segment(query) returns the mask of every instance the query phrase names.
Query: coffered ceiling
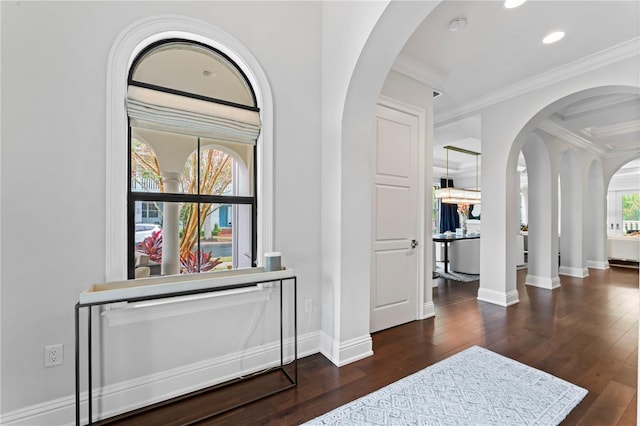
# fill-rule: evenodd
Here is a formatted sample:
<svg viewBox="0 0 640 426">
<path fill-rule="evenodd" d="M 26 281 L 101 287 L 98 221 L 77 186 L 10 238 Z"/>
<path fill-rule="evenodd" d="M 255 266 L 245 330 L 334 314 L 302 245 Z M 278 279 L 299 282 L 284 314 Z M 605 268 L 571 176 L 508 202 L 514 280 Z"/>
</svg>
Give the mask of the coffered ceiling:
<svg viewBox="0 0 640 426">
<path fill-rule="evenodd" d="M 539 86 L 562 75 L 567 75 L 587 61 L 592 64 L 604 56 L 637 54 L 640 44 L 640 1 L 540 1 L 530 0 L 514 10 L 505 8 L 502 1 L 442 1 L 406 43 L 393 68 L 397 71 L 431 85 L 443 94 L 434 100 L 434 112 L 436 121 L 434 159 L 436 167 L 444 165 L 446 152 L 442 147 L 449 144 L 480 152 L 480 119 L 478 115 L 483 107 Z M 633 95 L 612 93 L 606 96 L 599 96 L 578 102 L 555 112 L 541 124 L 541 129 L 602 156 L 612 156 L 622 153 L 639 152 L 640 136 L 640 97 Z M 475 166 L 475 159 L 449 155 L 449 168 L 454 171 Z M 545 35 L 556 30 L 563 30 L 567 35 L 557 43 L 546 45 L 541 42 Z M 466 19 L 466 26 L 458 31 L 449 31 L 450 23 L 457 18 Z"/>
</svg>

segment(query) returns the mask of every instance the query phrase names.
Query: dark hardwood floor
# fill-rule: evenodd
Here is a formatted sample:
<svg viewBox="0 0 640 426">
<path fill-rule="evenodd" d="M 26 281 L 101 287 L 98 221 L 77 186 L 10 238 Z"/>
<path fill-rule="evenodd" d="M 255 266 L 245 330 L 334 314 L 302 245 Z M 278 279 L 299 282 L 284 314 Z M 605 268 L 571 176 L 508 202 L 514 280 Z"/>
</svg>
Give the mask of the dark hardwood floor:
<svg viewBox="0 0 640 426">
<path fill-rule="evenodd" d="M 297 387 L 199 423 L 197 425 L 294 425 L 302 423 L 415 372 L 473 345 L 478 345 L 564 379 L 587 389 L 589 393 L 564 421 L 562 425 L 635 425 L 637 417 L 638 322 L 639 302 L 637 269 L 613 268 L 605 271 L 590 270 L 590 276 L 582 280 L 561 276 L 561 288 L 551 291 L 524 286 L 526 271 L 518 271 L 519 304 L 504 308 L 476 300 L 478 282 L 463 283 L 438 279 L 438 287 L 434 288 L 435 318 L 413 322 L 373 334 L 374 355 L 338 369 L 320 354 L 313 355 L 299 360 L 299 382 Z M 276 385 L 280 379 L 274 374 L 246 384 L 225 388 L 109 423 L 113 425 L 180 425 L 199 418 L 224 403 L 230 403 L 240 396 Z"/>
</svg>

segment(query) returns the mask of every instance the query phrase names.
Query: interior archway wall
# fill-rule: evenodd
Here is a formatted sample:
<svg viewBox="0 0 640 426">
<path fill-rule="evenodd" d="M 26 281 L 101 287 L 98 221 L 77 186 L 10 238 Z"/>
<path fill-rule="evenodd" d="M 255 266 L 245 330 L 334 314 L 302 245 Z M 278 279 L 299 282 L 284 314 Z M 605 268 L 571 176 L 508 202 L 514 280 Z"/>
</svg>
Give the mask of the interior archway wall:
<svg viewBox="0 0 640 426">
<path fill-rule="evenodd" d="M 323 160 L 332 159 L 331 164 L 323 161 L 323 223 L 336 230 L 339 241 L 323 240 L 322 245 L 322 352 L 338 366 L 371 354 L 371 342 L 369 333 L 370 233 L 370 214 L 371 204 L 370 183 L 375 103 L 390 67 L 411 34 L 438 3 L 416 2 L 391 2 L 386 5 L 357 54 L 357 61 L 345 92 L 331 84 L 330 71 L 322 78 L 327 91 L 323 96 Z M 636 56 L 615 62 L 583 69 L 573 77 L 556 80 L 548 85 L 495 104 L 482 110 L 483 237 L 481 245 L 481 286 L 478 299 L 505 306 L 518 302 L 515 268 L 515 238 L 519 229 L 517 172 L 516 167 L 518 155 L 525 137 L 554 110 L 577 100 L 583 90 L 593 90 L 581 96 L 610 93 L 612 87 L 637 92 L 640 85 Z M 328 40 L 323 38 L 323 51 L 335 56 L 333 49 L 344 51 L 355 46 L 341 46 L 341 31 L 347 32 L 347 28 L 337 27 Z M 341 23 L 357 16 L 358 12 L 350 10 L 353 14 L 335 18 Z M 323 26 L 330 26 L 332 22 L 323 10 Z M 336 101 L 338 106 L 345 105 L 339 118 L 336 113 Z"/>
<path fill-rule="evenodd" d="M 629 162 L 640 158 L 640 155 L 632 155 L 616 158 L 608 158 L 603 160 L 602 164 L 602 168 L 604 177 L 605 187 L 608 190 L 612 177 L 626 164 Z"/>
<path fill-rule="evenodd" d="M 514 185 L 518 155 L 527 136 L 546 118 L 556 111 L 570 104 L 589 97 L 613 93 L 638 93 L 640 84 L 638 64 L 636 58 L 619 61 L 542 88 L 534 92 L 515 97 L 487 108 L 482 112 L 483 192 L 483 237 L 481 243 L 481 275 L 478 299 L 505 306 L 518 302 L 515 268 L 515 236 L 518 225 L 518 188 Z M 494 253 L 493 258 L 483 257 L 482 253 Z"/>
<path fill-rule="evenodd" d="M 322 202 L 322 228 L 333 232 L 323 232 L 321 245 L 322 261 L 322 329 L 321 352 L 337 365 L 342 365 L 373 354 L 369 331 L 371 218 L 371 184 L 375 106 L 392 64 L 410 36 L 439 2 L 429 2 L 390 2 L 356 7 L 352 4 L 335 3 L 323 4 L 323 26 L 330 28 L 323 36 L 324 63 L 345 63 L 344 67 L 332 67 L 323 71 Z M 362 28 L 366 21 L 371 27 Z M 354 64 L 353 71 L 349 70 L 350 63 Z M 353 46 L 361 40 L 362 46 Z M 342 74 L 346 68 L 348 75 Z M 352 21 L 357 23 L 354 29 Z"/>
</svg>

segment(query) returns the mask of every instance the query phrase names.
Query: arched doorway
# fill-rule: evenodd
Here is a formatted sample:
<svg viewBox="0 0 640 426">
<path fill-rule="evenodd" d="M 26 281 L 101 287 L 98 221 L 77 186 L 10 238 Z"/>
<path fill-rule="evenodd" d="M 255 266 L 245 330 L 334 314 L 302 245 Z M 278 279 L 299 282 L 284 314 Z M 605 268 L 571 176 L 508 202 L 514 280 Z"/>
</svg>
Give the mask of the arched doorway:
<svg viewBox="0 0 640 426">
<path fill-rule="evenodd" d="M 602 230 L 603 217 L 598 218 L 596 213 L 587 213 L 587 211 L 601 211 L 605 196 L 602 184 L 598 184 L 598 179 L 603 182 L 602 173 L 598 173 L 598 166 L 591 165 L 595 162 L 599 163 L 603 153 L 576 147 L 577 139 L 568 141 L 563 139 L 561 130 L 553 120 L 582 108 L 586 109 L 589 103 L 601 102 L 603 97 L 620 98 L 621 103 L 628 99 L 636 103 L 639 89 L 633 86 L 616 86 L 604 85 L 584 89 L 553 100 L 530 118 L 514 136 L 510 154 L 507 160 L 507 170 L 515 170 L 518 161 L 513 152 L 521 147 L 536 128 L 548 140 L 547 147 L 551 169 L 551 183 L 548 188 L 549 195 L 556 191 L 558 178 L 563 188 L 561 196 L 562 206 L 558 205 L 558 196 L 551 196 L 548 200 L 548 207 L 552 212 L 559 210 L 565 219 L 560 224 L 557 215 L 552 214 L 552 234 L 559 229 L 563 236 L 571 235 L 566 241 L 561 237 L 557 246 L 552 237 L 546 247 L 541 248 L 553 258 L 560 245 L 564 246 L 564 256 L 564 262 L 561 266 L 560 273 L 582 277 L 588 274 L 587 264 L 593 267 L 607 267 L 603 259 L 599 259 L 606 245 L 606 240 L 602 232 L 590 233 L 588 238 L 584 230 L 587 225 Z M 506 209 L 505 223 L 515 223 L 515 212 L 510 209 Z M 516 192 L 505 187 L 507 199 L 512 200 L 517 196 Z M 553 271 L 544 279 L 554 280 Z M 588 245 L 594 245 L 593 251 L 588 252 Z M 506 113 L 506 109 L 501 109 L 501 113 Z M 510 243 L 506 240 L 506 246 L 510 247 Z M 487 176 L 482 176 L 485 183 Z M 490 115 L 489 119 L 496 118 Z"/>
</svg>

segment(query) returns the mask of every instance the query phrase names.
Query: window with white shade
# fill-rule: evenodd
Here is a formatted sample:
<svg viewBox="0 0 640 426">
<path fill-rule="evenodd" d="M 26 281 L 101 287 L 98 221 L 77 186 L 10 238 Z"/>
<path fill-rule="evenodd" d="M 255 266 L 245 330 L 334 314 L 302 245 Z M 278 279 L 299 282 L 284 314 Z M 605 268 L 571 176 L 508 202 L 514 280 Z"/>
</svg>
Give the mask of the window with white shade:
<svg viewBox="0 0 640 426">
<path fill-rule="evenodd" d="M 226 55 L 208 46 L 192 41 L 173 39 L 154 43 L 138 54 L 130 67 L 126 103 L 129 126 L 129 153 L 127 209 L 128 278 L 147 275 L 189 273 L 254 266 L 257 254 L 256 148 L 261 125 L 254 91 L 241 69 Z"/>
</svg>

